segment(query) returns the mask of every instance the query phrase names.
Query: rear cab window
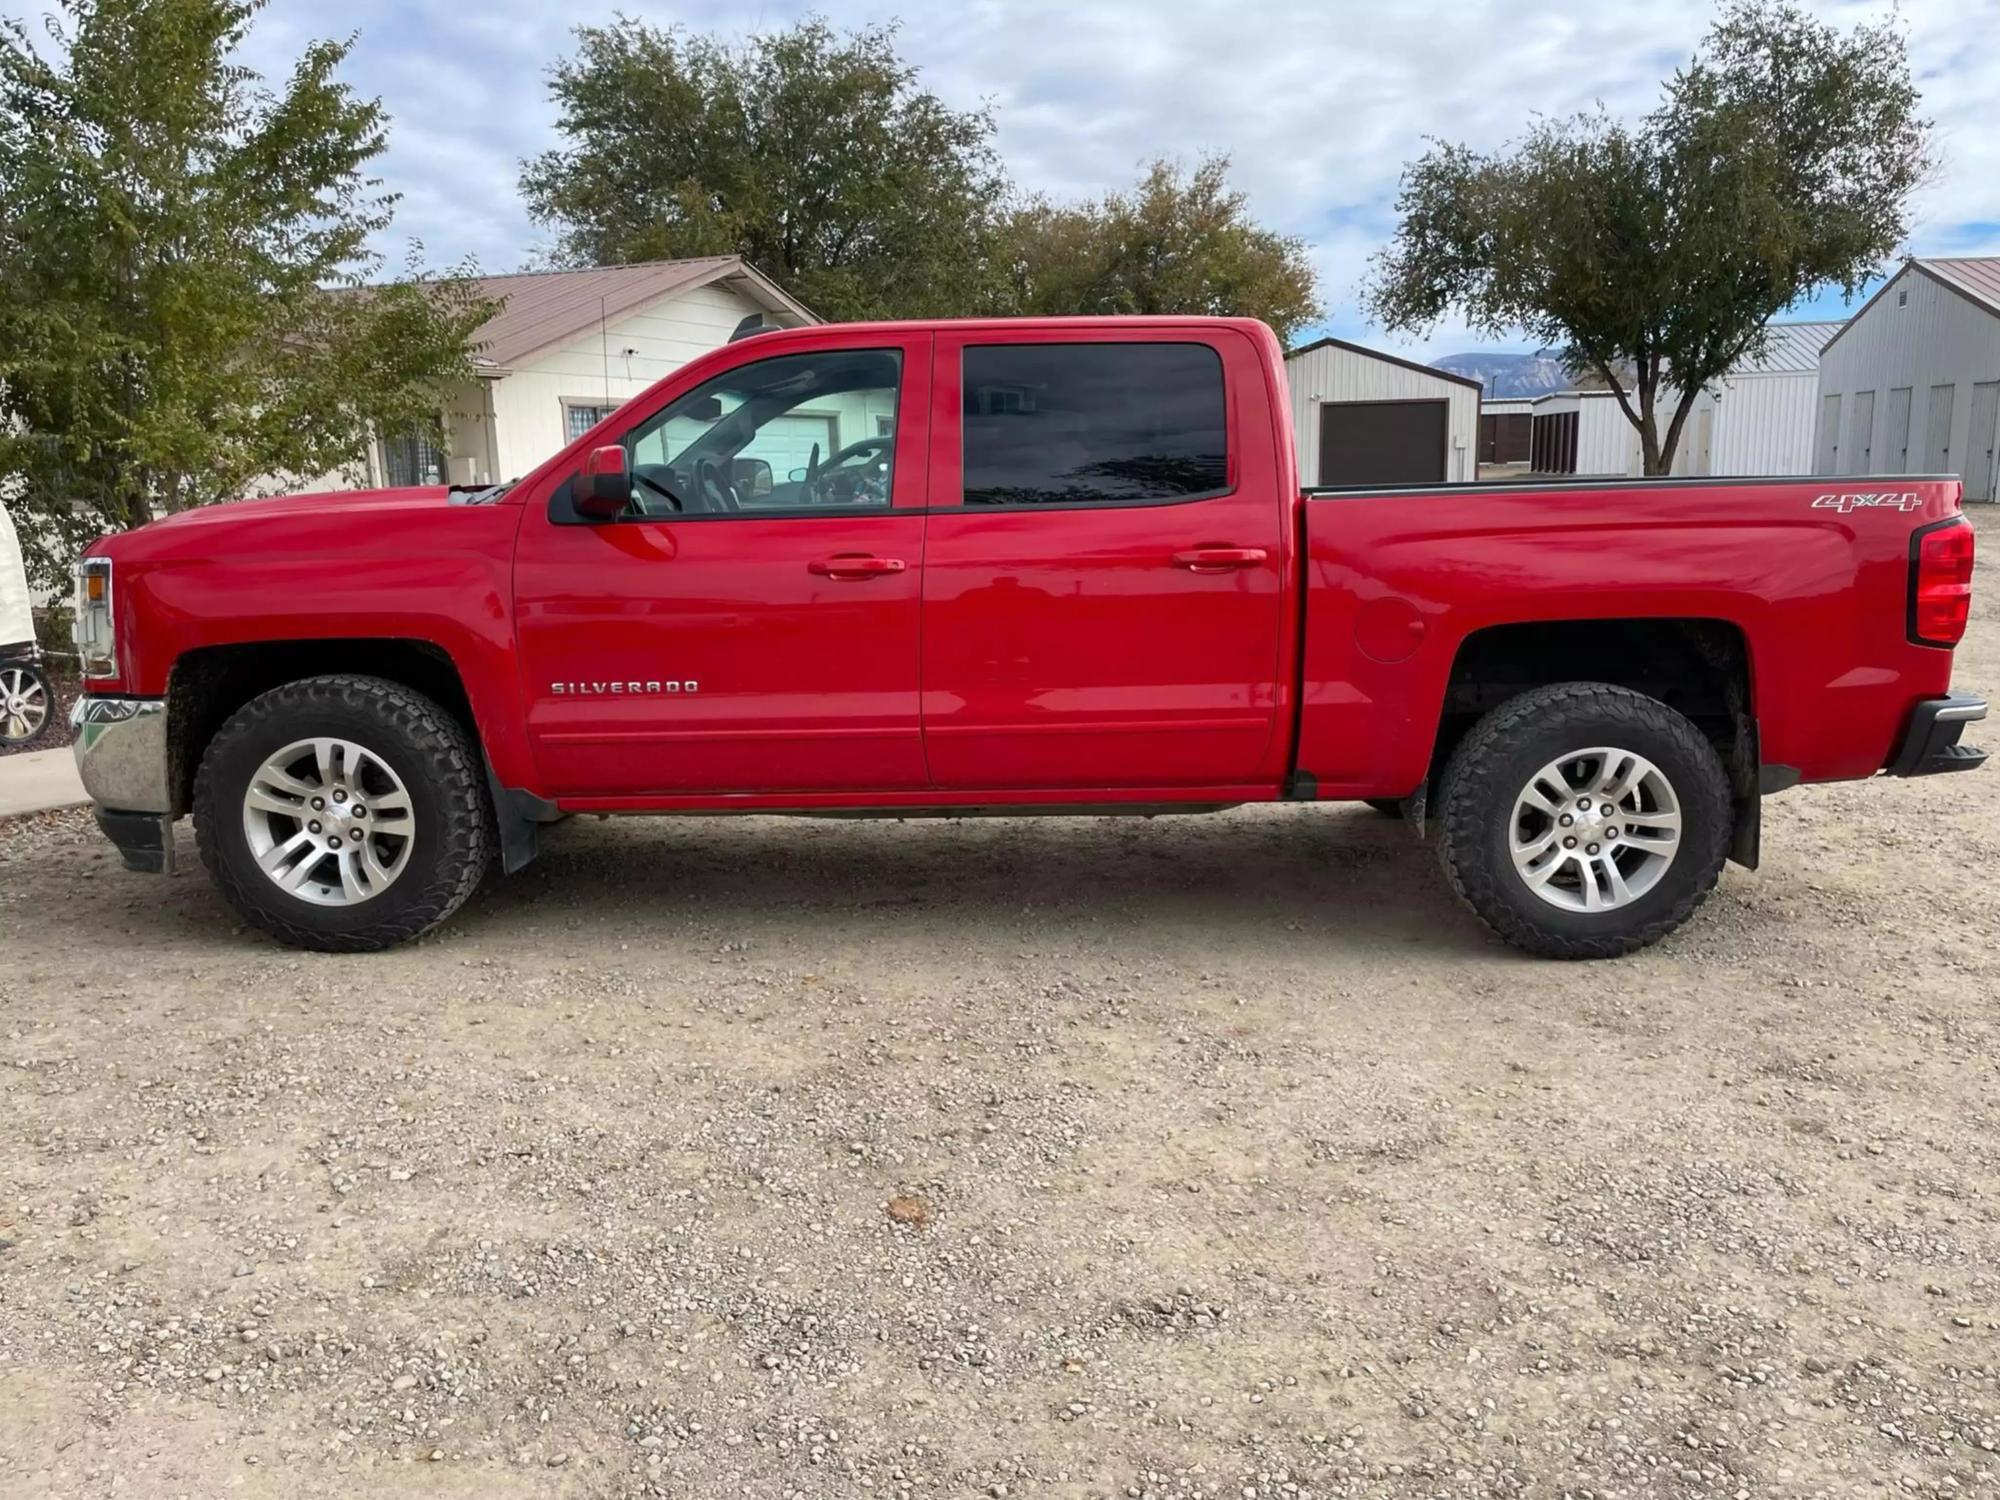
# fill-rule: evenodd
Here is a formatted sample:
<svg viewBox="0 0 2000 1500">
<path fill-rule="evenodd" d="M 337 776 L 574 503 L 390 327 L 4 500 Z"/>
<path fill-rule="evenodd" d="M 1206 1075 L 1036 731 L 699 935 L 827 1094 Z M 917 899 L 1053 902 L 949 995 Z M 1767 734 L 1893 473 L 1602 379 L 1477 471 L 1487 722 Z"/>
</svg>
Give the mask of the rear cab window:
<svg viewBox="0 0 2000 1500">
<path fill-rule="evenodd" d="M 1228 493 L 1227 410 L 1222 358 L 1205 342 L 969 344 L 963 351 L 963 505 L 970 506 L 1091 506 L 1175 503 Z"/>
</svg>

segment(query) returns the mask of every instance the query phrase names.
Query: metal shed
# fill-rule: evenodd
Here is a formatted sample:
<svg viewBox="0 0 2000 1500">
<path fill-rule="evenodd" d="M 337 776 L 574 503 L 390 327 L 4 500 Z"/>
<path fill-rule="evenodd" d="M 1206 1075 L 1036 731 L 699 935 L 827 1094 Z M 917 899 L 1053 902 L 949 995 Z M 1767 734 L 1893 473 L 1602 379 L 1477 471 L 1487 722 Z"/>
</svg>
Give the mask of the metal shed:
<svg viewBox="0 0 2000 1500">
<path fill-rule="evenodd" d="M 1502 465 L 1525 464 L 1531 461 L 1534 399 L 1525 397 L 1498 400 L 1488 399 L 1483 402 L 1479 422 L 1478 462 L 1482 465 Z"/>
<path fill-rule="evenodd" d="M 1675 475 L 1790 475 L 1814 473 L 1813 437 L 1821 351 L 1843 326 L 1838 320 L 1771 325 L 1762 353 L 1739 362 L 1723 378 L 1697 394 L 1672 465 Z"/>
<path fill-rule="evenodd" d="M 1968 502 L 2000 498 L 2000 257 L 1912 259 L 1884 285 L 1825 346 L 1819 360 L 1814 471 L 1832 474 L 1958 473 L 1964 477 Z"/>
<path fill-rule="evenodd" d="M 1331 337 L 1289 352 L 1286 359 L 1294 432 L 1302 481 L 1309 485 L 1338 486 L 1407 483 L 1470 482 L 1476 478 L 1481 389 L 1479 382 Z"/>
<path fill-rule="evenodd" d="M 1533 445 L 1531 463 L 1535 472 L 1586 475 L 1637 475 L 1642 467 L 1638 434 L 1625 417 L 1614 394 L 1608 391 L 1565 391 L 1540 397 L 1533 404 Z"/>
</svg>

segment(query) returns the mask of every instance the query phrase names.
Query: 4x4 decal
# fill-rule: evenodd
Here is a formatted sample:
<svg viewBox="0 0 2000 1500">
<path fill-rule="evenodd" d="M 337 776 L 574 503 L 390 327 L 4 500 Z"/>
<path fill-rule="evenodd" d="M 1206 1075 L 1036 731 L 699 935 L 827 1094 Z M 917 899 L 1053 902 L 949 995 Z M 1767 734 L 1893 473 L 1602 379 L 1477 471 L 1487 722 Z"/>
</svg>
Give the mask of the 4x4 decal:
<svg viewBox="0 0 2000 1500">
<path fill-rule="evenodd" d="M 1921 497 L 1914 492 L 1843 492 L 1818 495 L 1812 502 L 1813 508 L 1835 509 L 1844 515 L 1863 508 L 1888 508 L 1907 513 L 1920 507 L 1923 503 Z"/>
</svg>

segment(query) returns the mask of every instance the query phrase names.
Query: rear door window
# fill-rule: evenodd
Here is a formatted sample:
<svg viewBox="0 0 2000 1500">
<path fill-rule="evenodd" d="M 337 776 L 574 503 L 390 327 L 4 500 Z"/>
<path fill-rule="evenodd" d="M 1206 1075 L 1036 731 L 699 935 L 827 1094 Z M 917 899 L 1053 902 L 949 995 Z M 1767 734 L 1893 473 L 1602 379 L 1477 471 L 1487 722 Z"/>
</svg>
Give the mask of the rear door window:
<svg viewBox="0 0 2000 1500">
<path fill-rule="evenodd" d="M 963 503 L 968 506 L 1098 505 L 1171 502 L 1217 495 L 1227 491 L 1226 408 L 1222 360 L 1208 344 L 1161 342 L 1117 343 L 1087 342 L 967 346 L 963 356 Z"/>
</svg>

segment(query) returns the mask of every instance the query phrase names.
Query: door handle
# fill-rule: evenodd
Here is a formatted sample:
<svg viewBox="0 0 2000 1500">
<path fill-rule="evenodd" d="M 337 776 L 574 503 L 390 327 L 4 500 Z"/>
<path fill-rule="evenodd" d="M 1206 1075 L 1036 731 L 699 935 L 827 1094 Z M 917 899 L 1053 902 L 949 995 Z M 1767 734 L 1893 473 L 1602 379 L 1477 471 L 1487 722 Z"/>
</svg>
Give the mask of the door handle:
<svg viewBox="0 0 2000 1500">
<path fill-rule="evenodd" d="M 1173 565 L 1198 573 L 1216 573 L 1256 566 L 1266 561 L 1268 554 L 1264 548 L 1218 547 L 1205 547 L 1178 552 L 1173 557 Z"/>
<path fill-rule="evenodd" d="M 845 554 L 811 561 L 807 565 L 808 572 L 831 579 L 853 581 L 905 572 L 907 566 L 904 559 Z"/>
</svg>

